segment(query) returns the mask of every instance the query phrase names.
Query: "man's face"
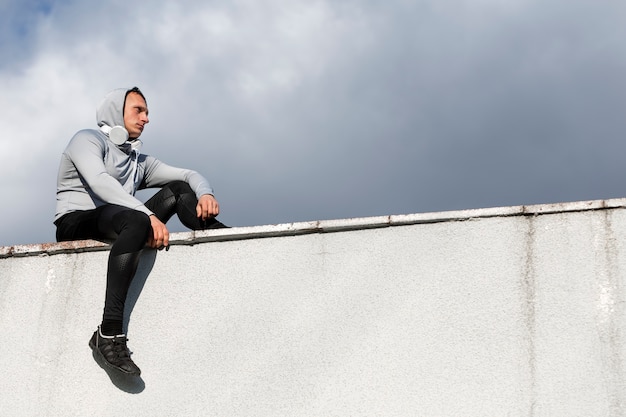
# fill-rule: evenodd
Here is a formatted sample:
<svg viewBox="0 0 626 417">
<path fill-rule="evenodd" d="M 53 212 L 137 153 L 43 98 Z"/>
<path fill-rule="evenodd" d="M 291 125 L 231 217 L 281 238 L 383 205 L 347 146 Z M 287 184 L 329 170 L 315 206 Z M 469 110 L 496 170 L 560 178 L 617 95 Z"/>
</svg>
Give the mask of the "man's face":
<svg viewBox="0 0 626 417">
<path fill-rule="evenodd" d="M 141 134 L 145 126 L 149 121 L 147 104 L 140 94 L 132 92 L 127 95 L 124 110 L 124 122 L 126 130 L 129 132 L 129 138 L 138 138 Z"/>
</svg>

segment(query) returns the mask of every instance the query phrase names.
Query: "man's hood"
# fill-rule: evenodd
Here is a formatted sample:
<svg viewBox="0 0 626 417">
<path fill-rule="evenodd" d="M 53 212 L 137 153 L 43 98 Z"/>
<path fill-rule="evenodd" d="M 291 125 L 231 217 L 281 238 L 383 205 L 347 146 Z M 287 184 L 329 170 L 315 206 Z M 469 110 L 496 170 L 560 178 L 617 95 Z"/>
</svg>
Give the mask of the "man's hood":
<svg viewBox="0 0 626 417">
<path fill-rule="evenodd" d="M 101 102 L 97 109 L 96 115 L 98 126 L 107 125 L 111 127 L 118 126 L 124 127 L 124 123 L 123 112 L 126 95 L 130 88 L 119 88 L 108 93 Z"/>
</svg>

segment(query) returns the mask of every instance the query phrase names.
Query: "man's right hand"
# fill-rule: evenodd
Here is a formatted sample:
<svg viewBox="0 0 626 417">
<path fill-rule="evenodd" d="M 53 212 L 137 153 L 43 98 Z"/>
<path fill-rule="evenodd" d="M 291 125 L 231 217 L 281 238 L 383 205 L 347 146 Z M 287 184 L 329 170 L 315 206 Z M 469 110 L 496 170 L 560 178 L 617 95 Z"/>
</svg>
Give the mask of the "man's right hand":
<svg viewBox="0 0 626 417">
<path fill-rule="evenodd" d="M 165 224 L 160 221 L 154 214 L 149 216 L 151 222 L 152 230 L 152 235 L 148 239 L 148 246 L 152 248 L 161 249 L 169 245 L 169 232 Z"/>
</svg>

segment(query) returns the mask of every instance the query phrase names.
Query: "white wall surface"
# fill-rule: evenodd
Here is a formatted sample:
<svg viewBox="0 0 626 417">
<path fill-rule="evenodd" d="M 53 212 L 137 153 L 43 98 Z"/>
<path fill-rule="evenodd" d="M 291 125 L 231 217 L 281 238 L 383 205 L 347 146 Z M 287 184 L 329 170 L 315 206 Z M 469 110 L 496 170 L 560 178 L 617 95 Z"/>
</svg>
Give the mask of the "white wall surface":
<svg viewBox="0 0 626 417">
<path fill-rule="evenodd" d="M 93 242 L 0 248 L 0 411 L 3 416 L 457 416 L 469 417 L 540 416 L 626 416 L 626 310 L 626 220 L 625 199 L 543 206 L 503 208 L 305 223 L 178 234 L 169 252 L 146 251 L 129 297 L 129 345 L 142 372 L 141 378 L 124 378 L 103 369 L 95 361 L 87 343 L 100 320 L 104 299 L 107 247 Z"/>
</svg>

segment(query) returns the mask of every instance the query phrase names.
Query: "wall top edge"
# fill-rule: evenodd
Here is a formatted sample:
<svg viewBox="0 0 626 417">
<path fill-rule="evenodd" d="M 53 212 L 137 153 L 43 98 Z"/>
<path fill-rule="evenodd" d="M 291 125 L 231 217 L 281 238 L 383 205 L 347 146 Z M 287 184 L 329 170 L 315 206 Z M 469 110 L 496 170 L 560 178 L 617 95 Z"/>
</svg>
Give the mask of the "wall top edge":
<svg viewBox="0 0 626 417">
<path fill-rule="evenodd" d="M 427 223 L 458 221 L 495 217 L 528 216 L 622 208 L 626 208 L 626 198 L 570 202 L 519 206 L 485 208 L 438 212 L 392 215 L 369 217 L 312 221 L 221 229 L 172 233 L 170 237 L 170 245 L 191 245 L 206 242 L 251 239 L 268 237 L 289 236 L 313 233 L 323 233 Z M 60 242 L 6 246 L 0 246 L 0 258 L 27 256 L 36 256 L 106 250 L 110 248 L 110 243 L 92 240 L 82 240 L 80 241 Z"/>
</svg>

